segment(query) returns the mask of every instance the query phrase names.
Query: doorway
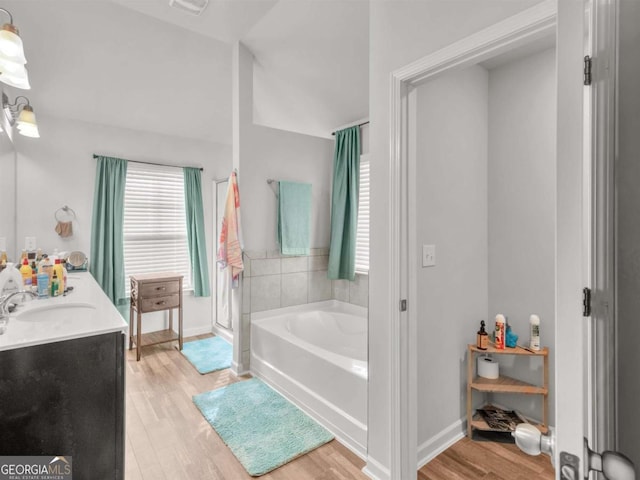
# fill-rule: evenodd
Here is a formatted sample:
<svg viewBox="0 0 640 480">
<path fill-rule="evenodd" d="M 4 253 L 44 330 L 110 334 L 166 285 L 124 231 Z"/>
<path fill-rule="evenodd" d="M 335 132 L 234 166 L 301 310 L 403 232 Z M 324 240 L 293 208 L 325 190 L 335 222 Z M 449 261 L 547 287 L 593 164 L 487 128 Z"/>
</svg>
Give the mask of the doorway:
<svg viewBox="0 0 640 480">
<path fill-rule="evenodd" d="M 407 310 L 402 301 L 399 313 L 392 312 L 391 319 L 393 327 L 391 331 L 392 359 L 398 358 L 392 365 L 392 387 L 401 393 L 392 397 L 393 444 L 397 448 L 392 454 L 391 476 L 395 478 L 410 478 L 415 475 L 416 457 L 424 464 L 463 436 L 465 385 L 466 345 L 474 340 L 479 320 L 488 315 L 489 301 L 487 294 L 474 315 L 483 315 L 474 319 L 468 318 L 466 329 L 459 325 L 449 331 L 446 327 L 452 325 L 442 311 L 435 310 L 436 328 L 443 330 L 440 337 L 435 331 L 428 330 L 430 337 L 427 343 L 419 342 L 419 329 L 424 331 L 421 321 L 421 298 L 427 292 L 419 290 L 419 272 L 422 268 L 422 245 L 435 245 L 435 270 L 441 259 L 462 269 L 461 260 L 455 254 L 449 259 L 445 248 L 441 257 L 436 243 L 426 239 L 418 240 L 418 193 L 424 186 L 417 183 L 419 155 L 418 108 L 420 86 L 445 74 L 480 64 L 501 55 L 523 49 L 542 39 L 554 37 L 556 17 L 555 2 L 544 2 L 523 12 L 398 70 L 392 75 L 391 96 L 391 126 L 390 211 L 398 216 L 392 220 L 402 225 L 397 234 L 389 237 L 390 251 L 399 252 L 400 269 L 391 271 L 390 284 L 398 286 L 399 299 L 409 298 Z M 453 395 L 440 395 L 436 408 L 444 408 L 451 417 L 443 422 L 442 416 L 437 418 L 438 425 L 431 432 L 419 431 L 419 412 L 434 408 L 427 403 L 418 405 L 420 382 L 418 376 L 419 346 L 428 351 L 442 342 L 450 343 L 452 338 L 461 345 L 450 348 L 448 362 L 432 354 L 432 369 L 450 368 L 451 374 L 442 378 L 444 383 L 431 384 L 430 389 L 436 392 L 446 385 Z M 466 286 L 450 296 L 449 303 L 464 304 L 467 294 L 484 297 Z M 488 193 L 488 168 L 483 180 L 466 184 L 477 191 L 479 184 Z M 488 136 L 472 132 L 480 143 L 484 137 L 485 146 L 478 144 L 476 151 L 488 147 Z M 449 138 L 449 143 L 459 147 L 467 138 Z M 457 187 L 454 174 L 448 185 L 443 181 L 439 187 Z M 482 229 L 488 233 L 488 211 Z M 454 213 L 444 219 L 455 224 Z M 484 262 L 484 268 L 488 275 L 488 253 Z M 488 252 L 488 240 L 484 240 L 484 250 Z M 432 199 L 432 208 L 437 209 L 436 199 Z M 479 175 L 483 169 L 473 165 Z M 482 202 L 488 210 L 488 198 Z M 487 282 L 481 290 L 489 291 Z M 453 206 L 460 208 L 452 198 Z M 474 276 L 483 275 L 474 270 Z M 445 168 L 452 167 L 444 161 Z M 457 243 L 464 245 L 464 238 Z"/>
<path fill-rule="evenodd" d="M 445 72 L 419 85 L 410 93 L 409 118 L 415 124 L 410 130 L 415 141 L 415 197 L 408 200 L 415 203 L 415 235 L 409 242 L 418 253 L 430 248 L 436 252 L 431 262 L 419 261 L 415 279 L 418 295 L 415 306 L 418 344 L 430 346 L 417 352 L 418 404 L 425 407 L 418 409 L 417 449 L 419 466 L 429 461 L 435 453 L 461 437 L 461 426 L 466 416 L 467 365 L 473 358 L 465 358 L 468 344 L 474 342 L 482 319 L 492 331 L 496 314 L 504 314 L 513 333 L 519 336 L 518 344 L 529 346 L 529 318 L 533 313 L 540 318 L 541 343 L 543 347 L 554 345 L 555 309 L 556 65 L 555 36 L 551 33 L 503 54 L 466 67 Z M 543 395 L 487 394 L 472 390 L 472 406 L 474 410 L 489 404 L 517 412 L 537 424 L 543 424 Z M 504 355 L 498 358 L 501 379 L 510 378 L 541 387 L 544 376 L 551 372 L 547 384 L 553 385 L 554 356 L 551 348 L 548 372 L 544 370 L 542 359 Z M 550 424 L 554 424 L 554 397 L 552 387 L 548 394 Z M 480 441 L 487 438 L 483 430 L 473 429 L 473 437 Z M 512 440 L 509 433 L 496 437 L 504 441 Z"/>
</svg>

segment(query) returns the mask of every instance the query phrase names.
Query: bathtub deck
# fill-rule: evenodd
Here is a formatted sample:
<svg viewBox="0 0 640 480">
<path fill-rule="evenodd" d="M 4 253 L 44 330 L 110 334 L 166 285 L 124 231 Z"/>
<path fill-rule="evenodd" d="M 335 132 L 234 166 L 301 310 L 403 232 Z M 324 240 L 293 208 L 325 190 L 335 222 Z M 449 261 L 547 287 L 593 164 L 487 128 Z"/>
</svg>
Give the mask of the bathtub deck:
<svg viewBox="0 0 640 480">
<path fill-rule="evenodd" d="M 125 480 L 155 479 L 176 479 L 193 480 L 204 479 L 231 480 L 252 479 L 202 416 L 191 400 L 191 396 L 239 381 L 227 369 L 201 376 L 171 344 L 147 347 L 142 361 L 136 363 L 135 350 L 127 351 L 126 386 L 126 457 Z M 365 463 L 345 447 L 335 440 L 259 478 L 266 480 L 315 480 L 368 479 L 361 471 Z"/>
</svg>

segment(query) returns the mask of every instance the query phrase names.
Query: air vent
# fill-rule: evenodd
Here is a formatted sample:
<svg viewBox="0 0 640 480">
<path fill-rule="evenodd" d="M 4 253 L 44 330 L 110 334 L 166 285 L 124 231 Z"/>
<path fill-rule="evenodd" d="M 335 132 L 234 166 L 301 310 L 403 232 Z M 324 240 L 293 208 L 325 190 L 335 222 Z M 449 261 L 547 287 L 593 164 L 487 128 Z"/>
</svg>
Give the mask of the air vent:
<svg viewBox="0 0 640 480">
<path fill-rule="evenodd" d="M 180 10 L 190 13 L 194 15 L 200 15 L 207 6 L 210 0 L 169 0 L 169 5 Z"/>
</svg>

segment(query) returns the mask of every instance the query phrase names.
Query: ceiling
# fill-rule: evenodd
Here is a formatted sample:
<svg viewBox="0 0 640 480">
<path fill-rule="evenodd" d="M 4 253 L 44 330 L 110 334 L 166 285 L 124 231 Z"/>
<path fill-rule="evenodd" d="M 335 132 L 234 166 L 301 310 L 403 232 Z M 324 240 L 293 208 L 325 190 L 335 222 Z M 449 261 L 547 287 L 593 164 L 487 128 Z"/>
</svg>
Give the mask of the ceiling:
<svg viewBox="0 0 640 480">
<path fill-rule="evenodd" d="M 36 113 L 226 144 L 230 144 L 232 136 L 231 99 L 231 53 L 234 42 L 241 41 L 254 53 L 254 123 L 312 135 L 328 137 L 333 129 L 368 116 L 368 2 L 364 0 L 212 0 L 200 17 L 169 7 L 168 0 L 5 0 L 2 5 L 11 12 L 24 42 L 32 90 L 27 92 Z M 26 92 L 14 89 L 16 96 Z"/>
</svg>

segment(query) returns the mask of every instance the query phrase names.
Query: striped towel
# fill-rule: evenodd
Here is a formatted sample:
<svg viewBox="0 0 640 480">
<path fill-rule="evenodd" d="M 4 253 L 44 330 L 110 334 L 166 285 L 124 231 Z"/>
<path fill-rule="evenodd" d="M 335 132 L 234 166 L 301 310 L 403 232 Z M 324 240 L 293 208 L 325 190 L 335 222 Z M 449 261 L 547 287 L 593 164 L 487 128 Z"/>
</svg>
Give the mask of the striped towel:
<svg viewBox="0 0 640 480">
<path fill-rule="evenodd" d="M 228 188 L 222 224 L 217 257 L 217 261 L 221 269 L 231 266 L 231 276 L 236 287 L 240 272 L 244 270 L 242 255 L 243 244 L 242 237 L 240 215 L 240 201 L 237 180 L 237 176 L 234 171 L 229 178 Z"/>
</svg>

